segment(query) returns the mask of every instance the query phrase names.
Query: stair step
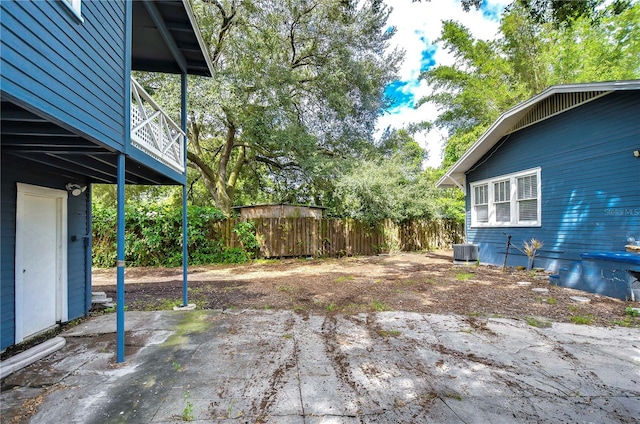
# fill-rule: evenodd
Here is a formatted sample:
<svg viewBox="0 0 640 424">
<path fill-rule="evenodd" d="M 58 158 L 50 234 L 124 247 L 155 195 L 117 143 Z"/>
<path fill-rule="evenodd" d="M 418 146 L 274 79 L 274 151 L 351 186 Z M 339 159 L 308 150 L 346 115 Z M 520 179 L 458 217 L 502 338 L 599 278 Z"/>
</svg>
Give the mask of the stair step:
<svg viewBox="0 0 640 424">
<path fill-rule="evenodd" d="M 109 303 L 113 301 L 113 299 L 109 297 L 105 297 L 105 298 L 96 299 L 92 299 L 92 303 L 97 304 L 104 304 Z"/>
</svg>

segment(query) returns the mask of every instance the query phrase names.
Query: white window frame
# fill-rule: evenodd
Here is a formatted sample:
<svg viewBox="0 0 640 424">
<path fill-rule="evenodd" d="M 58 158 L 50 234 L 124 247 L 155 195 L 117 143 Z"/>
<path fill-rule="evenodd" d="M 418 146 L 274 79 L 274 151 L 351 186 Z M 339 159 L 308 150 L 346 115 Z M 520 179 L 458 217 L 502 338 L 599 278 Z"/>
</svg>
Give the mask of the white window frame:
<svg viewBox="0 0 640 424">
<path fill-rule="evenodd" d="M 487 210 L 487 221 L 481 221 L 481 223 L 486 224 L 488 223 L 489 203 L 489 197 L 488 199 L 489 194 L 488 187 L 486 187 L 486 184 L 475 184 L 472 188 L 472 194 L 473 192 L 472 201 L 472 212 L 477 221 L 477 206 L 486 206 Z M 476 189 L 480 188 L 485 185 L 484 190 L 484 195 L 485 199 L 480 199 L 484 201 L 476 203 L 477 198 L 476 197 Z"/>
<path fill-rule="evenodd" d="M 82 0 L 61 0 L 73 14 L 76 19 L 81 23 L 85 22 L 84 21 L 81 11 L 82 7 Z"/>
<path fill-rule="evenodd" d="M 471 227 L 539 227 L 542 225 L 541 206 L 542 202 L 541 189 L 541 168 L 537 167 L 509 174 L 502 175 L 483 180 L 477 181 L 470 184 L 471 202 L 470 200 L 471 223 Z M 529 221 L 519 221 L 519 214 L 518 207 L 519 203 L 517 182 L 519 178 L 525 177 L 536 175 L 537 207 L 537 219 Z M 494 184 L 509 180 L 510 198 L 510 222 L 498 222 L 496 218 L 495 185 Z M 488 189 L 488 222 L 478 222 L 475 207 L 475 187 L 486 185 Z"/>
</svg>

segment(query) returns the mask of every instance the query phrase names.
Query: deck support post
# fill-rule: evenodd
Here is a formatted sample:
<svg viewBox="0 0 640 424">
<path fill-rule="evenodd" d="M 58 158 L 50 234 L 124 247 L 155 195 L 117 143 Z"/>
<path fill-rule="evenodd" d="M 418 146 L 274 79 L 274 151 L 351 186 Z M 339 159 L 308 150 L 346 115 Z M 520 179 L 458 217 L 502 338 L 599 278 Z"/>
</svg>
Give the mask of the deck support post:
<svg viewBox="0 0 640 424">
<path fill-rule="evenodd" d="M 181 128 L 184 134 L 183 151 L 185 179 L 182 189 L 182 210 L 183 244 L 183 306 L 188 307 L 188 239 L 187 216 L 187 183 L 186 179 L 187 167 L 187 85 L 187 77 L 186 73 L 181 73 Z"/>
<path fill-rule="evenodd" d="M 116 362 L 120 363 L 124 362 L 124 322 L 125 316 L 124 287 L 125 255 L 125 163 L 125 155 L 121 152 L 118 156 L 117 179 L 117 276 L 116 311 L 117 315 L 116 332 Z"/>
</svg>

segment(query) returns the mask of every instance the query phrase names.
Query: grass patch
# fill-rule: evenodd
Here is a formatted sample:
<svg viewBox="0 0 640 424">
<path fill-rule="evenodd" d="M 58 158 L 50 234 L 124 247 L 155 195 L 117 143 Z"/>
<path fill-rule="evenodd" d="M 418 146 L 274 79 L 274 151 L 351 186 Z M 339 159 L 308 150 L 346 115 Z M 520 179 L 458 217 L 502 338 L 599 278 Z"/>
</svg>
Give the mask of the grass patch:
<svg viewBox="0 0 640 424">
<path fill-rule="evenodd" d="M 388 310 L 387 306 L 382 302 L 378 300 L 373 300 L 370 305 L 373 310 L 380 312 Z"/>
<path fill-rule="evenodd" d="M 335 279 L 336 284 L 337 283 L 343 283 L 345 282 L 354 280 L 356 278 L 353 276 L 341 276 Z"/>
<path fill-rule="evenodd" d="M 331 312 L 334 311 L 337 307 L 337 305 L 333 303 L 328 303 L 325 308 L 327 312 Z"/>
<path fill-rule="evenodd" d="M 557 299 L 553 297 L 548 297 L 546 300 L 547 303 L 551 305 L 556 305 L 557 303 Z"/>
<path fill-rule="evenodd" d="M 592 324 L 594 317 L 591 315 L 577 315 L 575 316 L 571 316 L 570 319 L 574 324 L 583 325 L 588 325 Z"/>
<path fill-rule="evenodd" d="M 294 290 L 294 288 L 290 286 L 278 286 L 277 290 L 288 294 L 292 294 Z"/>
<path fill-rule="evenodd" d="M 473 273 L 463 272 L 465 273 L 457 273 L 455 277 L 456 280 L 459 281 L 463 281 L 471 279 L 474 275 Z"/>
<path fill-rule="evenodd" d="M 175 306 L 182 305 L 182 302 L 183 303 L 181 299 L 175 300 L 177 299 L 161 299 L 158 304 L 156 308 L 148 309 L 145 308 L 145 310 L 173 310 L 174 305 Z M 152 305 L 147 305 L 150 306 L 154 306 Z"/>
<path fill-rule="evenodd" d="M 628 316 L 620 320 L 614 320 L 613 323 L 614 325 L 622 327 L 633 328 L 640 326 L 640 320 L 637 319 L 632 316 Z"/>
<path fill-rule="evenodd" d="M 528 325 L 539 328 L 548 328 L 552 326 L 552 322 L 546 319 L 537 317 L 529 316 L 528 316 L 524 318 Z"/>
<path fill-rule="evenodd" d="M 453 399 L 460 401 L 462 400 L 462 396 L 459 394 L 455 393 L 445 392 L 444 395 L 445 397 Z"/>
<path fill-rule="evenodd" d="M 388 338 L 389 337 L 397 337 L 401 335 L 401 332 L 397 330 L 386 330 L 378 329 L 376 333 L 382 337 Z"/>
<path fill-rule="evenodd" d="M 342 308 L 344 313 L 351 314 L 355 314 L 360 312 L 364 309 L 363 306 L 355 303 L 349 303 L 349 304 Z"/>
</svg>

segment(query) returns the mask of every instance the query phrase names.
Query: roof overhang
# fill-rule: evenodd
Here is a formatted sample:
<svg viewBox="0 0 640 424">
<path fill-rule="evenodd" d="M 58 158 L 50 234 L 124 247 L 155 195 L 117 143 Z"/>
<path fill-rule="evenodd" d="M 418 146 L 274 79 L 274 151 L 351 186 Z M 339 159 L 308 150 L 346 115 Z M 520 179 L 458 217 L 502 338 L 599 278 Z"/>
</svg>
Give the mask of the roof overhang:
<svg viewBox="0 0 640 424">
<path fill-rule="evenodd" d="M 211 77 L 213 68 L 206 44 L 200 32 L 192 9 L 188 0 L 147 0 L 132 2 L 132 70 L 180 74 L 184 73 Z"/>
<path fill-rule="evenodd" d="M 586 102 L 615 91 L 626 90 L 640 90 L 640 80 L 621 81 L 578 84 L 557 85 L 553 86 L 502 114 L 487 130 L 437 182 L 435 186 L 440 188 L 459 187 L 464 191 L 466 184 L 466 173 L 506 135 L 523 128 L 528 125 L 517 126 L 535 107 L 554 95 L 568 93 L 595 93 Z M 550 114 L 543 119 L 556 115 L 570 108 L 565 108 L 559 112 Z"/>
</svg>

